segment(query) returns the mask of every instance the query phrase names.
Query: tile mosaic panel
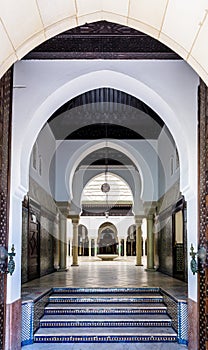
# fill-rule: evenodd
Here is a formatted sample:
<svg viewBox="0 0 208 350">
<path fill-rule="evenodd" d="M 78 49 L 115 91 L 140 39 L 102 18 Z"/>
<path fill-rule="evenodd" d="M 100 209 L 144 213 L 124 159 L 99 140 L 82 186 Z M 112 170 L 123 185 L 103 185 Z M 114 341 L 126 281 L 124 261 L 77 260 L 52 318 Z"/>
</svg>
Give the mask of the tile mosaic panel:
<svg viewBox="0 0 208 350">
<path fill-rule="evenodd" d="M 178 342 L 181 344 L 188 344 L 188 306 L 187 302 L 177 300 L 167 293 L 161 289 L 161 292 L 163 296 L 164 300 L 164 302 L 167 306 L 167 312 L 171 318 L 172 320 L 172 325 L 173 329 L 177 332 L 178 336 Z"/>
<path fill-rule="evenodd" d="M 34 343 L 33 342 L 33 329 L 34 311 L 34 305 L 33 301 L 29 301 L 27 302 L 23 302 L 22 305 L 22 341 L 21 339 L 22 346 L 26 345 Z"/>
</svg>

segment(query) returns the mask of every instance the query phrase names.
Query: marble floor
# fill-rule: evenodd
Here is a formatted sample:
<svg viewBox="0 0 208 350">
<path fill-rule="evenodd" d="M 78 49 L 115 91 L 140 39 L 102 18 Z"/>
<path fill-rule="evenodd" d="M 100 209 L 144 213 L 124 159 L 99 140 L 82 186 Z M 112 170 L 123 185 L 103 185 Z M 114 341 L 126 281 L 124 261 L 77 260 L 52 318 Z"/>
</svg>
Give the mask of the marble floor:
<svg viewBox="0 0 208 350">
<path fill-rule="evenodd" d="M 36 298 L 38 294 L 44 292 L 52 287 L 138 287 L 160 287 L 178 299 L 183 300 L 187 299 L 187 283 L 180 281 L 156 271 L 154 272 L 149 272 L 145 270 L 146 262 L 143 258 L 143 266 L 135 266 L 135 257 L 130 257 L 126 260 L 119 258 L 113 261 L 101 261 L 95 258 L 79 258 L 79 266 L 75 267 L 71 267 L 71 261 L 68 262 L 69 267 L 67 272 L 57 272 L 23 284 L 22 289 L 22 297 L 31 299 Z M 71 350 L 80 350 L 84 349 L 93 350 L 144 350 L 167 349 L 172 350 L 187 349 L 185 345 L 161 343 L 156 344 L 146 343 L 101 343 L 97 344 L 85 343 L 57 344 L 42 344 L 38 343 L 22 347 L 25 350 L 40 350 L 44 349 L 51 350 L 60 350 L 64 349 Z"/>
<path fill-rule="evenodd" d="M 24 284 L 22 287 L 22 297 L 26 296 L 29 292 L 31 298 L 33 298 L 33 292 L 37 291 L 41 292 L 53 287 L 87 287 L 91 288 L 100 287 L 160 287 L 178 299 L 182 299 L 183 300 L 187 298 L 187 285 L 186 283 L 159 272 L 150 272 L 146 271 L 146 261 L 143 257 L 143 266 L 135 266 L 135 257 L 130 257 L 126 260 L 119 258 L 113 261 L 100 261 L 100 259 L 84 257 L 79 257 L 79 266 L 71 267 L 70 259 L 68 263 L 68 272 L 58 272 L 47 275 Z"/>
</svg>

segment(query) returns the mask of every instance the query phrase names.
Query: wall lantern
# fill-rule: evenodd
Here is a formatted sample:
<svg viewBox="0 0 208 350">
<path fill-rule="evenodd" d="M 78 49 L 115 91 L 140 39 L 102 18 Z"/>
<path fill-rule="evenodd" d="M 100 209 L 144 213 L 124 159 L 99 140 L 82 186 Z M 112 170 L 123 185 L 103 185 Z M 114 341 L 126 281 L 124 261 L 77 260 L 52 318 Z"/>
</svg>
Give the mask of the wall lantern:
<svg viewBox="0 0 208 350">
<path fill-rule="evenodd" d="M 194 248 L 192 243 L 191 245 L 190 250 L 190 256 L 192 257 L 190 265 L 193 275 L 195 275 L 196 272 L 198 272 L 202 274 L 204 274 L 206 258 L 207 258 L 207 252 L 205 247 L 203 246 L 200 247 L 198 251 L 199 252 L 194 252 Z M 196 256 L 198 256 L 198 263 L 196 260 Z"/>
<path fill-rule="evenodd" d="M 12 275 L 15 269 L 15 263 L 13 257 L 17 254 L 13 252 L 15 249 L 13 244 L 11 250 L 11 251 L 9 254 L 5 247 L 1 246 L 0 247 L 0 272 L 3 273 L 10 273 L 10 275 Z M 6 260 L 8 259 L 8 258 L 9 257 L 8 263 Z"/>
</svg>

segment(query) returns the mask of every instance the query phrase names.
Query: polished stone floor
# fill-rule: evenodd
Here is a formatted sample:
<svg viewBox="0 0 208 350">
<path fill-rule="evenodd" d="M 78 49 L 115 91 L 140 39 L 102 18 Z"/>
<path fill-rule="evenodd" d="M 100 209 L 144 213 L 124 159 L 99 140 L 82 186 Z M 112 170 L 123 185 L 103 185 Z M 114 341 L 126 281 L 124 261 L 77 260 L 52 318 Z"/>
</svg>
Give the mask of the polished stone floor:
<svg viewBox="0 0 208 350">
<path fill-rule="evenodd" d="M 99 287 L 160 287 L 178 299 L 186 299 L 187 295 L 187 285 L 186 283 L 166 275 L 159 272 L 149 272 L 145 270 L 146 262 L 144 257 L 143 260 L 143 266 L 135 266 L 135 257 L 129 257 L 125 262 L 124 259 L 119 259 L 112 261 L 100 261 L 100 259 L 83 257 L 84 258 L 79 258 L 79 266 L 71 267 L 69 260 L 69 267 L 67 272 L 58 272 L 47 275 L 24 284 L 22 287 L 22 296 L 23 296 L 30 292 L 39 291 L 44 291 L 52 287 L 88 287 L 92 288 Z"/>
<path fill-rule="evenodd" d="M 57 272 L 26 283 L 22 287 L 22 297 L 32 299 L 36 298 L 40 293 L 45 291 L 52 287 L 105 287 L 160 287 L 178 299 L 183 300 L 187 298 L 187 284 L 159 272 L 149 272 L 145 270 L 146 261 L 143 258 L 143 266 L 135 266 L 135 257 L 128 258 L 126 261 L 119 259 L 112 261 L 101 261 L 95 258 L 83 258 L 79 259 L 79 267 L 71 267 L 69 260 L 69 268 L 67 272 Z M 177 350 L 186 348 L 188 347 L 178 344 L 160 343 L 156 344 L 146 343 L 101 343 L 97 344 L 85 343 L 57 344 L 40 344 L 40 343 L 22 347 L 25 350 L 40 350 L 44 349 L 53 350 L 60 350 L 64 349 L 71 350 L 81 350 L 85 349 L 92 350 L 144 350 L 160 350 Z"/>
</svg>

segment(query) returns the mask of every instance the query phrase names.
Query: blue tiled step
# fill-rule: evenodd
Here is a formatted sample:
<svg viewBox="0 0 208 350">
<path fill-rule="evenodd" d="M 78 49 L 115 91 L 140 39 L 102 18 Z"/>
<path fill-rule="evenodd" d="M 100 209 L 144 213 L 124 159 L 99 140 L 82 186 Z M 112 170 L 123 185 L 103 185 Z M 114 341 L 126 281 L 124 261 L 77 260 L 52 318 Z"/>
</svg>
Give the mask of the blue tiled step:
<svg viewBox="0 0 208 350">
<path fill-rule="evenodd" d="M 150 328 L 145 327 L 141 328 L 136 327 L 116 328 L 109 328 L 107 327 L 103 328 L 96 327 L 92 328 L 41 328 L 35 333 L 34 338 L 35 342 L 173 342 L 177 341 L 177 336 L 171 327 L 165 328 L 156 328 L 158 327 Z"/>
<path fill-rule="evenodd" d="M 49 297 L 49 301 L 52 303 L 106 303 L 111 303 L 109 304 L 116 303 L 161 303 L 163 302 L 163 298 L 159 293 L 153 294 L 139 294 L 138 296 L 126 295 L 120 293 L 116 293 L 116 295 L 114 295 L 106 293 L 106 294 L 99 295 L 101 294 L 90 294 L 88 295 L 82 294 L 78 296 L 75 294 L 64 294 L 60 295 L 58 294 L 54 294 Z"/>
<path fill-rule="evenodd" d="M 82 288 L 54 288 L 48 303 L 45 307 L 45 313 L 40 322 L 40 327 L 34 335 L 34 342 L 112 342 L 173 342 L 177 341 L 177 335 L 173 329 L 171 321 L 167 314 L 167 308 L 163 301 L 159 288 L 111 288 L 94 288 L 90 289 Z"/>
<path fill-rule="evenodd" d="M 124 303 L 112 304 L 94 303 L 80 304 L 79 306 L 75 303 L 66 304 L 60 303 L 49 303 L 45 308 L 45 314 L 66 314 L 70 315 L 77 314 L 109 314 L 107 315 L 116 314 L 166 314 L 168 308 L 164 304 L 160 303 L 140 303 L 134 304 L 128 303 L 130 304 Z"/>
<path fill-rule="evenodd" d="M 75 293 L 76 295 L 83 294 L 84 292 L 85 295 L 90 294 L 90 295 L 97 294 L 111 294 L 111 295 L 116 293 L 117 295 L 120 294 L 127 296 L 126 295 L 130 294 L 132 295 L 136 293 L 137 295 L 141 293 L 149 293 L 147 294 L 155 293 L 159 293 L 161 288 L 157 287 L 149 287 L 129 288 L 69 288 L 63 287 L 65 288 L 55 287 L 57 288 L 53 288 L 53 293 L 60 294 L 73 294 Z"/>
<path fill-rule="evenodd" d="M 109 320 L 109 315 L 95 315 L 91 316 L 83 315 L 76 315 L 72 316 L 64 315 L 44 315 L 40 321 L 40 326 L 44 328 L 47 327 L 171 327 L 171 322 L 170 318 L 166 315 L 139 315 L 141 316 L 135 315 L 111 315 Z"/>
</svg>

